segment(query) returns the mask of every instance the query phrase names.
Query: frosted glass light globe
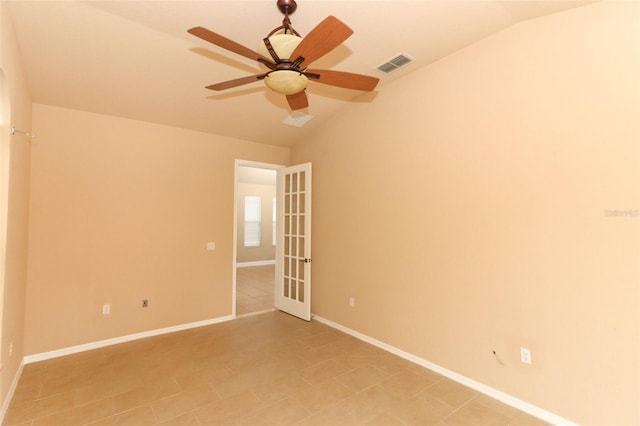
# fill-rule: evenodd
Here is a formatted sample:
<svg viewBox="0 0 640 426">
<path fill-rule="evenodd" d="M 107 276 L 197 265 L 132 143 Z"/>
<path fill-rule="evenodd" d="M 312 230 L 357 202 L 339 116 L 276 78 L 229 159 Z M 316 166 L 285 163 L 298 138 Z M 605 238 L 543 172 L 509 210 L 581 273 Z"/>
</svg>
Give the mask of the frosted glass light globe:
<svg viewBox="0 0 640 426">
<path fill-rule="evenodd" d="M 288 70 L 278 70 L 270 73 L 263 79 L 266 86 L 279 93 L 286 95 L 296 94 L 304 90 L 308 83 L 308 78 L 304 75 L 296 71 Z"/>
</svg>

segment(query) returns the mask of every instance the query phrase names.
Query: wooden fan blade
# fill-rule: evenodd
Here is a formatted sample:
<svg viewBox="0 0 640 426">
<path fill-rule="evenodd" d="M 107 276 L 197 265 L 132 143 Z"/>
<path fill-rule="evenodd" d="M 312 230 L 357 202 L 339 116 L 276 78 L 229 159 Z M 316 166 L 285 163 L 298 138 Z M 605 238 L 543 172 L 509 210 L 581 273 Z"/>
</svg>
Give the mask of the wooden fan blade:
<svg viewBox="0 0 640 426">
<path fill-rule="evenodd" d="M 308 107 L 308 99 L 304 90 L 298 93 L 286 96 L 289 105 L 292 110 L 296 110 L 301 109 Z"/>
<path fill-rule="evenodd" d="M 338 46 L 352 34 L 353 30 L 333 16 L 329 16 L 314 28 L 310 33 L 305 36 L 290 56 L 289 60 L 294 61 L 299 57 L 304 57 L 303 63 L 307 66 L 312 62 L 329 52 Z"/>
<path fill-rule="evenodd" d="M 219 83 L 207 86 L 206 87 L 207 89 L 219 91 L 231 88 L 261 80 L 264 78 L 265 74 L 260 74 L 256 75 L 248 76 L 240 78 Z"/>
<path fill-rule="evenodd" d="M 218 46 L 247 58 L 258 61 L 265 61 L 270 64 L 275 65 L 271 59 L 264 57 L 258 53 L 227 38 L 202 27 L 195 27 L 188 30 L 189 33 Z"/>
<path fill-rule="evenodd" d="M 311 75 L 309 80 L 325 84 L 344 88 L 365 91 L 370 91 L 374 90 L 380 79 L 360 74 L 357 74 L 339 71 L 327 70 L 318 70 L 306 69 L 304 73 L 315 74 L 319 75 L 319 78 L 315 78 Z"/>
</svg>

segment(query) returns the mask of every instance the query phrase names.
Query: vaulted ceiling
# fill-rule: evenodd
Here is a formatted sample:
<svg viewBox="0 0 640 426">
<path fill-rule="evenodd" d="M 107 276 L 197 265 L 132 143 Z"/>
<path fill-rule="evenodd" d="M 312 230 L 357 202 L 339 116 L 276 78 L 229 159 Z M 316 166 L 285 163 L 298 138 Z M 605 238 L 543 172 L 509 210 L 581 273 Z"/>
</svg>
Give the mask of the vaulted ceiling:
<svg viewBox="0 0 640 426">
<path fill-rule="evenodd" d="M 275 0 L 196 1 L 188 0 L 154 1 L 24 1 L 10 0 L 9 5 L 34 102 L 147 121 L 274 145 L 290 146 L 326 123 L 348 103 L 376 102 L 376 93 L 394 89 L 389 83 L 479 40 L 518 22 L 580 6 L 591 1 L 554 0 L 548 1 L 498 1 L 298 0 L 298 9 L 291 17 L 292 25 L 303 37 L 328 15 L 335 16 L 354 30 L 354 34 L 339 47 L 313 63 L 313 67 L 359 73 L 381 78 L 376 91 L 369 93 L 337 88 L 312 82 L 307 89 L 310 106 L 293 114 L 297 116 L 311 115 L 311 119 L 301 128 L 282 123 L 291 113 L 284 96 L 271 91 L 260 81 L 218 93 L 204 88 L 210 84 L 263 72 L 258 64 L 188 34 L 187 29 L 200 25 L 255 50 L 261 39 L 282 23 L 283 15 L 278 11 Z M 400 53 L 416 58 L 414 62 L 388 75 L 375 68 Z"/>
</svg>

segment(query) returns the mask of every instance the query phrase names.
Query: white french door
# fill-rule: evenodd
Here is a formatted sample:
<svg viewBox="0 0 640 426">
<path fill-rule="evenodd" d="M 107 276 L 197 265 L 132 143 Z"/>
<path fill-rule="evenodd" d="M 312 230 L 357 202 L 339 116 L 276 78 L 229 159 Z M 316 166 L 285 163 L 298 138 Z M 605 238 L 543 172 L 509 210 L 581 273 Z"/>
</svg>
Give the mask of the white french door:
<svg viewBox="0 0 640 426">
<path fill-rule="evenodd" d="M 276 305 L 278 309 L 308 321 L 311 319 L 311 162 L 278 170 L 278 219 L 277 224 L 279 241 L 277 256 L 276 289 Z"/>
</svg>

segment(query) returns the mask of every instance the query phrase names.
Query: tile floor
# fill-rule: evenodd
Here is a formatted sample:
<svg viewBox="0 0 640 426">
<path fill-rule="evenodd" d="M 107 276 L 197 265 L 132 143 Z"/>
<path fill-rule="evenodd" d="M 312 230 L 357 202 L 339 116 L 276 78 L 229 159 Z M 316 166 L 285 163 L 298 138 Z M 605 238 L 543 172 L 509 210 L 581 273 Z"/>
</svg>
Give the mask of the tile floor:
<svg viewBox="0 0 640 426">
<path fill-rule="evenodd" d="M 275 265 L 265 265 L 263 266 L 245 267 L 237 268 L 236 273 L 236 315 L 239 316 L 274 309 L 274 303 Z"/>
<path fill-rule="evenodd" d="M 306 322 L 275 311 L 208 326 L 149 338 L 26 365 L 3 425 L 216 425 L 222 424 L 257 425 L 539 425 L 545 424 L 537 419 L 409 362 L 315 321 Z"/>
</svg>

